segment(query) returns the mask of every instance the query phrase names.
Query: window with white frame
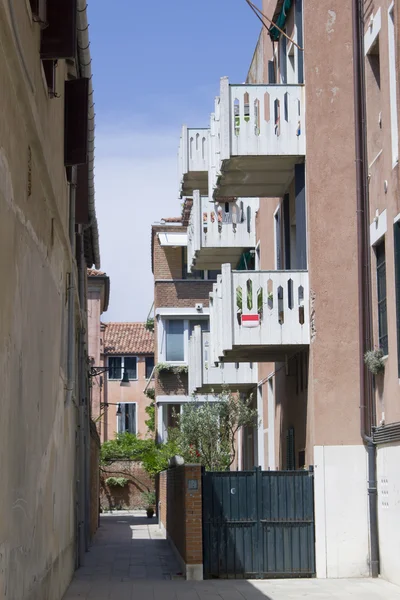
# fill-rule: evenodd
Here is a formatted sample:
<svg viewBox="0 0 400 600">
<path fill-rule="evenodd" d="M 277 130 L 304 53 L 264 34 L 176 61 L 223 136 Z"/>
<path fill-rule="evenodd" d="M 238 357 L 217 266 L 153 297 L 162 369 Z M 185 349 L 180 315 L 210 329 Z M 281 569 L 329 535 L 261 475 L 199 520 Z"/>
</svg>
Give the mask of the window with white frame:
<svg viewBox="0 0 400 600">
<path fill-rule="evenodd" d="M 169 362 L 183 362 L 185 359 L 184 328 L 184 319 L 171 319 L 166 321 L 166 360 Z"/>
<path fill-rule="evenodd" d="M 117 415 L 117 433 L 126 433 L 137 434 L 137 416 L 136 403 L 120 403 L 120 414 Z"/>
<path fill-rule="evenodd" d="M 203 331 L 209 331 L 209 321 L 208 317 L 200 318 L 194 314 L 185 318 L 169 318 L 161 320 L 159 330 L 160 334 L 159 341 L 159 346 L 160 350 L 158 358 L 158 362 L 169 362 L 176 363 L 187 362 L 188 358 L 188 342 L 195 326 L 200 325 Z"/>
<path fill-rule="evenodd" d="M 108 359 L 108 365 L 109 369 L 108 374 L 108 378 L 111 380 L 121 380 L 126 370 L 129 380 L 137 380 L 137 357 L 121 356 L 110 356 Z"/>
</svg>

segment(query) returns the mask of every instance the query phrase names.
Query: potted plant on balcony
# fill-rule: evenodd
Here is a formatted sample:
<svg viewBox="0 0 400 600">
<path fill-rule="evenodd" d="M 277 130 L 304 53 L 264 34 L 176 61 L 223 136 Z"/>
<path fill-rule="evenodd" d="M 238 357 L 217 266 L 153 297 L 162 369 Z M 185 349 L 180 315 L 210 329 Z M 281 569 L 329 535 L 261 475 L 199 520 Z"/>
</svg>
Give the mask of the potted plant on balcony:
<svg viewBox="0 0 400 600">
<path fill-rule="evenodd" d="M 374 375 L 378 375 L 384 372 L 385 368 L 385 362 L 383 350 L 380 348 L 376 349 L 370 350 L 364 354 L 364 361 L 369 371 Z"/>
<path fill-rule="evenodd" d="M 153 491 L 146 491 L 142 493 L 142 495 L 144 502 L 147 507 L 146 509 L 146 513 L 148 518 L 152 518 L 154 516 L 156 500 L 155 492 Z"/>
</svg>

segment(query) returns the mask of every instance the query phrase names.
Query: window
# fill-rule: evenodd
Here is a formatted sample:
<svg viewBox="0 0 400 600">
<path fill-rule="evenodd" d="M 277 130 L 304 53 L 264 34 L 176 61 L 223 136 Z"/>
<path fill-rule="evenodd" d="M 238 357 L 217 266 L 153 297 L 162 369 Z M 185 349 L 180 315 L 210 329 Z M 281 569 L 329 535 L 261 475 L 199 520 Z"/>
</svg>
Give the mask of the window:
<svg viewBox="0 0 400 600">
<path fill-rule="evenodd" d="M 123 433 L 127 432 L 133 434 L 137 434 L 136 421 L 136 403 L 124 403 L 120 404 L 121 414 L 117 415 L 117 425 L 118 433 Z"/>
<path fill-rule="evenodd" d="M 130 380 L 137 380 L 137 357 L 116 357 L 112 356 L 108 358 L 109 373 L 107 377 L 111 380 L 121 380 L 125 371 L 127 372 Z"/>
<path fill-rule="evenodd" d="M 197 270 L 193 270 L 190 272 L 188 272 L 187 265 L 187 247 L 185 246 L 186 247 L 182 247 L 182 279 L 192 279 L 202 280 L 205 278 L 204 271 Z"/>
<path fill-rule="evenodd" d="M 204 319 L 202 320 L 190 320 L 189 323 L 189 338 L 190 338 L 193 332 L 195 326 L 200 326 L 202 331 L 208 331 L 209 329 L 209 323 L 208 319 Z"/>
<path fill-rule="evenodd" d="M 394 224 L 394 239 L 395 261 L 395 278 L 396 300 L 396 311 L 397 333 L 397 348 L 398 370 L 398 376 L 400 380 L 400 220 Z"/>
<path fill-rule="evenodd" d="M 207 270 L 207 280 L 216 280 L 218 275 L 222 274 L 221 273 L 221 270 Z"/>
<path fill-rule="evenodd" d="M 130 380 L 136 380 L 137 378 L 137 358 L 135 357 L 124 357 L 123 372 L 127 372 Z"/>
<path fill-rule="evenodd" d="M 166 361 L 177 362 L 184 361 L 184 321 L 180 319 L 175 320 L 168 320 L 166 323 Z"/>
<path fill-rule="evenodd" d="M 395 25 L 394 21 L 393 4 L 390 10 L 389 8 L 388 18 L 389 38 L 389 72 L 390 94 L 391 131 L 392 141 L 392 166 L 395 166 L 398 161 L 398 127 L 397 104 L 396 81 L 396 64 L 395 41 Z"/>
<path fill-rule="evenodd" d="M 154 366 L 154 356 L 150 356 L 145 358 L 145 366 L 146 376 L 145 374 L 146 379 L 149 379 L 151 376 Z"/>
<path fill-rule="evenodd" d="M 109 357 L 108 360 L 109 371 L 109 375 L 108 376 L 110 380 L 121 380 L 122 378 L 122 358 L 120 357 Z"/>
<path fill-rule="evenodd" d="M 388 355 L 388 337 L 387 314 L 386 282 L 386 268 L 385 245 L 384 239 L 375 247 L 376 255 L 377 281 L 378 316 L 379 346 L 383 351 L 384 355 Z"/>
</svg>

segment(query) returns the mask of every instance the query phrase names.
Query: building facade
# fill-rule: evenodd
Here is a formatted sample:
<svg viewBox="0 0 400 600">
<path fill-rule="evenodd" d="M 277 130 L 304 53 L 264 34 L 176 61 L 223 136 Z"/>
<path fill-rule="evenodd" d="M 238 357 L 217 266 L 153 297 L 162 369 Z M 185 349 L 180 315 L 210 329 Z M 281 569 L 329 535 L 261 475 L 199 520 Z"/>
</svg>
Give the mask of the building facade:
<svg viewBox="0 0 400 600">
<path fill-rule="evenodd" d="M 61 599 L 76 567 L 82 564 L 93 530 L 91 482 L 99 473 L 91 471 L 90 450 L 93 441 L 93 454 L 98 450 L 96 434 L 90 428 L 89 403 L 89 374 L 87 366 L 87 267 L 99 266 L 100 259 L 93 190 L 94 124 L 86 2 L 32 2 L 0 2 L 0 25 L 2 41 L 0 52 L 1 105 L 0 118 L 0 246 L 1 250 L 0 275 L 3 282 L 0 303 L 0 352 L 1 396 L 0 452 L 2 459 L 3 484 L 0 496 L 1 523 L 0 528 L 0 596 L 24 600 Z"/>
<path fill-rule="evenodd" d="M 187 245 L 188 268 L 221 271 L 211 289 L 209 307 L 209 333 L 193 330 L 188 346 L 193 349 L 193 387 L 198 390 L 207 385 L 210 374 L 202 371 L 205 360 L 215 368 L 258 363 L 257 398 L 261 426 L 255 431 L 242 432 L 244 448 L 250 448 L 241 466 L 256 464 L 266 470 L 296 470 L 313 466 L 317 577 L 356 577 L 380 574 L 392 582 L 400 583 L 395 557 L 400 555 L 399 541 L 390 523 L 399 522 L 399 476 L 395 466 L 400 458 L 399 367 L 400 347 L 399 178 L 398 100 L 399 8 L 396 2 L 384 1 L 323 4 L 298 0 L 263 0 L 262 29 L 245 84 L 236 85 L 223 77 L 208 130 L 183 128 L 179 156 L 181 197 L 192 196 Z M 164 340 L 163 328 L 157 338 L 160 347 Z"/>
<path fill-rule="evenodd" d="M 196 325 L 204 330 L 208 329 L 209 321 L 208 297 L 211 290 L 214 273 L 209 271 L 199 271 L 192 273 L 188 272 L 187 227 L 186 216 L 190 209 L 190 200 L 184 208 L 182 218 L 168 219 L 152 226 L 152 266 L 154 277 L 155 353 L 155 387 L 157 440 L 162 441 L 167 439 L 169 428 L 174 426 L 174 414 L 180 412 L 182 405 L 191 399 L 188 374 L 189 346 L 189 339 Z"/>
<path fill-rule="evenodd" d="M 151 391 L 154 387 L 154 334 L 146 328 L 145 323 L 121 323 L 117 322 L 103 323 L 98 322 L 99 335 L 93 348 L 98 347 L 100 351 L 99 366 L 93 379 L 92 412 L 102 442 L 115 438 L 118 433 L 128 432 L 143 438 L 153 435 L 146 422 L 150 419 L 146 409 L 152 404 Z M 127 378 L 127 385 L 121 385 L 123 377 Z"/>
</svg>

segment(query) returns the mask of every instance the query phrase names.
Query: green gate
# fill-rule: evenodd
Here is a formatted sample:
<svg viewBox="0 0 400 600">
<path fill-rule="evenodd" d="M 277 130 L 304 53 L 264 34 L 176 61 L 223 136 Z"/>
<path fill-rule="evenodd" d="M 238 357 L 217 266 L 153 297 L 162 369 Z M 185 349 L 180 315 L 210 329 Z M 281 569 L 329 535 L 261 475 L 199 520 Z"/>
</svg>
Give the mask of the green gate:
<svg viewBox="0 0 400 600">
<path fill-rule="evenodd" d="M 265 471 L 209 472 L 203 473 L 203 561 L 205 578 L 242 578 L 311 577 L 315 575 L 314 500 L 314 475 L 311 467 L 309 471 Z"/>
</svg>

